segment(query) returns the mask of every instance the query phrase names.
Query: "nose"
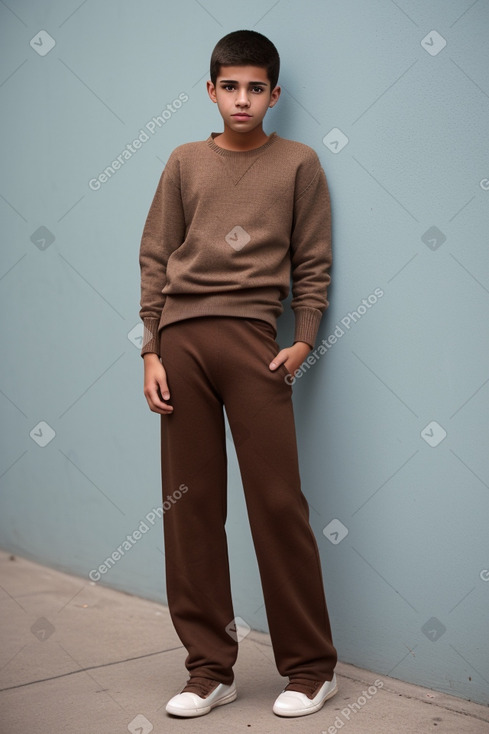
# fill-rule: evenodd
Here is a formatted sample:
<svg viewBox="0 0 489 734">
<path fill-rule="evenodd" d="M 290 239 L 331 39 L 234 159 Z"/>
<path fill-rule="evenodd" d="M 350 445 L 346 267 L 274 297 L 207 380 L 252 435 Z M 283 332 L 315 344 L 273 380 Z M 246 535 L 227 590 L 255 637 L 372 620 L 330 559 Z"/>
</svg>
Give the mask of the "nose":
<svg viewBox="0 0 489 734">
<path fill-rule="evenodd" d="M 249 106 L 249 102 L 248 91 L 246 88 L 239 88 L 238 91 L 236 99 L 236 105 L 240 107 L 245 107 Z"/>
</svg>

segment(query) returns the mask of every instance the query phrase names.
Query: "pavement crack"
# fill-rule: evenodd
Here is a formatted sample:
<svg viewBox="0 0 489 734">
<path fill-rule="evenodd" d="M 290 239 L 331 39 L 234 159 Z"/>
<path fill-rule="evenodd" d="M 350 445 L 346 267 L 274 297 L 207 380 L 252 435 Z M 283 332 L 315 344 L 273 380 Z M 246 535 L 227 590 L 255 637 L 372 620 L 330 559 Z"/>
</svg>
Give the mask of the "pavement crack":
<svg viewBox="0 0 489 734">
<path fill-rule="evenodd" d="M 0 689 L 0 693 L 7 691 L 29 686 L 40 683 L 48 682 L 54 680 L 83 673 L 89 671 L 104 668 L 150 657 L 163 654 L 177 650 L 182 649 L 182 645 L 158 651 L 141 655 L 91 666 L 86 667 L 60 674 L 15 685 L 6 687 Z"/>
</svg>

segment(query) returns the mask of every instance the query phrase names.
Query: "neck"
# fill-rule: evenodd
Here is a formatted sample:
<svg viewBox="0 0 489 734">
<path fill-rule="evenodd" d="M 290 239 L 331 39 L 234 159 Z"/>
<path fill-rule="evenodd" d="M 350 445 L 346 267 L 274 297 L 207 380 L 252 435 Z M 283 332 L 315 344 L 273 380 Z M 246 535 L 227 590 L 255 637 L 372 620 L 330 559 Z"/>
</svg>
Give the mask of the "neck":
<svg viewBox="0 0 489 734">
<path fill-rule="evenodd" d="M 259 147 L 266 143 L 269 138 L 261 126 L 247 133 L 240 133 L 232 130 L 225 124 L 224 132 L 214 138 L 217 145 L 228 150 L 241 151 L 251 150 Z"/>
</svg>

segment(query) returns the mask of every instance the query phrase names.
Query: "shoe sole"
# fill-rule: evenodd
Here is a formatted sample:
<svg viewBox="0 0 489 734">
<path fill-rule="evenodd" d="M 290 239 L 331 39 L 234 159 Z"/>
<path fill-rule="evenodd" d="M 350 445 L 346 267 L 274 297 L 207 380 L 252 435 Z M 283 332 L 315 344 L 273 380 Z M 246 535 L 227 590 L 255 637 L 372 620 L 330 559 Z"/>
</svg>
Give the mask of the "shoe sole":
<svg viewBox="0 0 489 734">
<path fill-rule="evenodd" d="M 167 713 L 177 716 L 187 718 L 196 717 L 208 714 L 213 708 L 230 703 L 236 699 L 237 695 L 237 691 L 235 690 L 230 692 L 224 697 L 219 699 L 210 705 L 196 709 L 183 709 L 173 708 L 169 703 L 166 708 Z"/>
<path fill-rule="evenodd" d="M 329 692 L 321 702 L 312 707 L 308 708 L 304 710 L 297 710 L 289 712 L 278 712 L 273 709 L 273 713 L 279 716 L 284 717 L 296 717 L 303 716 L 314 713 L 321 709 L 327 700 L 331 699 L 338 691 L 338 685 L 336 684 L 334 688 Z"/>
</svg>

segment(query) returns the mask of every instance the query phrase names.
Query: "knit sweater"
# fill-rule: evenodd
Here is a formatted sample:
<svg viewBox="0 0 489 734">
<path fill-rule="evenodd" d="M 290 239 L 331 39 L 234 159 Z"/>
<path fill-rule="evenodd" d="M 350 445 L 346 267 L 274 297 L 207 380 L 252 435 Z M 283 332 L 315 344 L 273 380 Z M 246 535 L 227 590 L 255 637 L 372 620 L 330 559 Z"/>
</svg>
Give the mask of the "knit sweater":
<svg viewBox="0 0 489 734">
<path fill-rule="evenodd" d="M 283 310 L 282 301 L 288 296 L 292 280 L 291 306 L 295 316 L 294 341 L 303 341 L 314 347 L 321 316 L 328 305 L 327 294 L 331 261 L 331 222 L 329 193 L 326 178 L 316 153 L 306 145 L 271 134 L 262 146 L 248 151 L 230 151 L 213 142 L 218 133 L 211 133 L 209 139 L 180 145 L 171 154 L 161 175 L 145 224 L 140 245 L 141 295 L 140 315 L 144 325 L 141 355 L 151 351 L 159 355 L 159 331 L 170 323 L 201 316 L 227 316 L 262 319 L 276 328 L 276 320 Z"/>
</svg>

